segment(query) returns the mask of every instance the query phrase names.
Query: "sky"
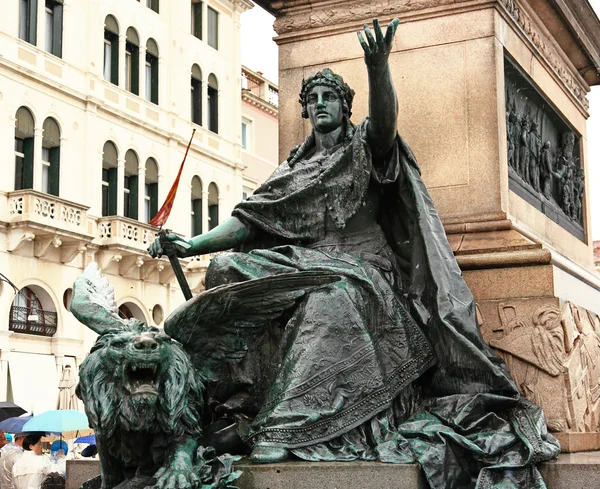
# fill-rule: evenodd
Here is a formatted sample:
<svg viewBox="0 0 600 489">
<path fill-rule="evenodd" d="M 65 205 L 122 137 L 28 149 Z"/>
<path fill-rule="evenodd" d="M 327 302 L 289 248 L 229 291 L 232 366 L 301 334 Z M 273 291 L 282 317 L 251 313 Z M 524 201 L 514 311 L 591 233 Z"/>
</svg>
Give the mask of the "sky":
<svg viewBox="0 0 600 489">
<path fill-rule="evenodd" d="M 273 26 L 274 17 L 260 7 L 257 6 L 242 14 L 241 34 L 242 38 L 242 64 L 254 71 L 260 71 L 268 80 L 278 83 L 278 49 L 273 39 L 276 35 Z M 590 116 L 587 127 L 588 145 L 588 188 L 591 202 L 592 236 L 593 240 L 600 240 L 600 191 L 596 190 L 600 188 L 600 86 L 594 86 L 588 96 L 590 103 Z M 588 0 L 596 12 L 600 17 L 600 0 Z"/>
</svg>

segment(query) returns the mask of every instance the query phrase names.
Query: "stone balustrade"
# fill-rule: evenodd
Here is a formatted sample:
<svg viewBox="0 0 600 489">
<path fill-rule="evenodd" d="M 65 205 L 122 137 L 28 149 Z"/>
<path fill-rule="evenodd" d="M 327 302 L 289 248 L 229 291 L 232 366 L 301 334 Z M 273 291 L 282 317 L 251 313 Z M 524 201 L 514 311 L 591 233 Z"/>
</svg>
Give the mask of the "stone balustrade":
<svg viewBox="0 0 600 489">
<path fill-rule="evenodd" d="M 11 192 L 7 194 L 8 202 L 8 217 L 10 222 L 30 222 L 53 227 L 60 230 L 74 232 L 87 235 L 87 213 L 88 207 L 62 199 L 52 195 L 28 189 Z"/>
<path fill-rule="evenodd" d="M 113 246 L 120 246 L 129 247 L 145 253 L 149 245 L 154 241 L 158 231 L 156 227 L 128 218 L 120 216 L 106 216 L 98 219 L 97 223 L 96 238 L 93 242 L 100 245 Z"/>
</svg>

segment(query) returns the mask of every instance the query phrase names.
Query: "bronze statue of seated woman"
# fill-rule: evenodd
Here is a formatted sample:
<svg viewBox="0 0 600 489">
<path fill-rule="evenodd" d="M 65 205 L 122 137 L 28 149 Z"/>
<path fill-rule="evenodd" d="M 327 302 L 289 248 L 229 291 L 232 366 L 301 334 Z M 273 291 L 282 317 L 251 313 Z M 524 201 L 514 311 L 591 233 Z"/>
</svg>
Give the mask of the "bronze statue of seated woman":
<svg viewBox="0 0 600 489">
<path fill-rule="evenodd" d="M 534 464 L 558 455 L 558 442 L 546 432 L 542 410 L 521 398 L 506 367 L 482 339 L 476 320 L 474 299 L 463 279 L 432 201 L 424 185 L 414 156 L 397 132 L 397 100 L 388 63 L 398 22 L 395 18 L 384 33 L 376 20 L 358 36 L 364 51 L 369 83 L 369 117 L 356 126 L 350 120 L 354 93 L 340 76 L 325 68 L 304 80 L 300 95 L 303 116 L 313 124 L 311 134 L 255 193 L 235 207 L 231 218 L 209 232 L 186 241 L 172 234 L 159 239 L 148 249 L 154 258 L 170 252 L 182 257 L 235 249 L 215 256 L 206 273 L 206 291 L 179 307 L 166 322 L 165 331 L 184 345 L 206 386 L 212 419 L 234 419 L 238 436 L 251 450 L 251 460 L 262 463 L 283 461 L 292 454 L 306 460 L 372 460 L 421 463 L 431 487 L 479 487 L 515 481 L 515 487 L 545 487 Z"/>
</svg>

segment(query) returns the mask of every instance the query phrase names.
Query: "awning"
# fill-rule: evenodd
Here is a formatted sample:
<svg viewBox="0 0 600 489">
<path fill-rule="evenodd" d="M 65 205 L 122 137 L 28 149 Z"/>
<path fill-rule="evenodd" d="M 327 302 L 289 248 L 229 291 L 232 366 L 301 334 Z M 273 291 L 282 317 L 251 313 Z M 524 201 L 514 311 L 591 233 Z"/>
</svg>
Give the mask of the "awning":
<svg viewBox="0 0 600 489">
<path fill-rule="evenodd" d="M 46 355 L 15 352 L 11 352 L 9 356 L 9 380 L 12 391 L 13 402 L 29 412 L 36 415 L 46 411 L 56 409 L 58 390 L 58 382 L 55 359 L 54 355 Z"/>
</svg>

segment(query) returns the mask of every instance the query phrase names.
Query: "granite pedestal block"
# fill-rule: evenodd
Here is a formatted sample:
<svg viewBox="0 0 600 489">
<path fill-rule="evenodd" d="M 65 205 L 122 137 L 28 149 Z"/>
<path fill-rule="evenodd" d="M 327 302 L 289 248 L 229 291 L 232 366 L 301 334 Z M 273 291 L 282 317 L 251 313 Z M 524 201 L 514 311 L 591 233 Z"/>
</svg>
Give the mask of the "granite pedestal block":
<svg viewBox="0 0 600 489">
<path fill-rule="evenodd" d="M 397 465 L 368 462 L 332 462 L 314 463 L 296 461 L 279 464 L 256 465 L 242 462 L 236 466 L 244 472 L 238 483 L 239 489 L 411 489 L 427 489 L 428 485 L 419 466 L 415 464 Z M 549 489 L 587 489 L 600 487 L 600 451 L 569 454 L 561 454 L 556 461 L 540 465 L 540 470 Z M 66 489 L 79 489 L 84 481 L 97 475 L 100 469 L 99 461 L 71 460 L 67 462 L 67 476 Z"/>
</svg>

